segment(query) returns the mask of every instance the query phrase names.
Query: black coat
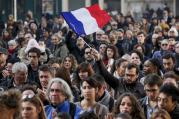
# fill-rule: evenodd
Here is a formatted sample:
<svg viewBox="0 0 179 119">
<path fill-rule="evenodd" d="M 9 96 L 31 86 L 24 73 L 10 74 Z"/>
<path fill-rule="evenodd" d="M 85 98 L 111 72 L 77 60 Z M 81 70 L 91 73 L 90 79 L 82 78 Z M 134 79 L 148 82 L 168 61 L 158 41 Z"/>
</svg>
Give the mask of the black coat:
<svg viewBox="0 0 179 119">
<path fill-rule="evenodd" d="M 102 61 L 102 60 L 98 61 L 97 60 L 97 64 L 100 70 L 101 74 L 105 79 L 105 80 L 109 86 L 110 86 L 114 89 L 116 97 L 115 95 L 115 99 L 116 99 L 123 93 L 128 92 L 133 93 L 139 100 L 139 98 L 143 98 L 145 95 L 145 93 L 143 85 L 139 82 L 137 81 L 131 84 L 129 84 L 124 80 L 126 79 L 120 78 L 122 79 L 118 79 L 108 72 L 105 67 Z"/>
<path fill-rule="evenodd" d="M 177 104 L 174 110 L 170 113 L 171 119 L 179 119 L 179 104 Z"/>
</svg>

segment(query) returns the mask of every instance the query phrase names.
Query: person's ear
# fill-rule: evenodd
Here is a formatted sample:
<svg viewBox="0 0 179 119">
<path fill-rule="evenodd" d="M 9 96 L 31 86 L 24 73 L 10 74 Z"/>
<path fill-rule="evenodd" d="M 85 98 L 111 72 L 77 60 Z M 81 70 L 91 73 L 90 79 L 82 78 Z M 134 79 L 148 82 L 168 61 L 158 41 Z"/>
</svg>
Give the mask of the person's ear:
<svg viewBox="0 0 179 119">
<path fill-rule="evenodd" d="M 38 107 L 40 108 L 37 108 L 37 111 L 38 113 L 42 112 L 42 107 Z"/>
</svg>

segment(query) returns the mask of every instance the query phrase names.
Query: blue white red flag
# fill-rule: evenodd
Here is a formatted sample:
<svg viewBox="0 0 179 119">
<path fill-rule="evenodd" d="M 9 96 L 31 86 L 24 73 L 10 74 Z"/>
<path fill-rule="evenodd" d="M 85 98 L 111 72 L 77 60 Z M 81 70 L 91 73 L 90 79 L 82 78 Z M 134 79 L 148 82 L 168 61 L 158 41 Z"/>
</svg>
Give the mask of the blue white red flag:
<svg viewBox="0 0 179 119">
<path fill-rule="evenodd" d="M 108 23 L 111 18 L 106 11 L 100 9 L 99 5 L 97 4 L 94 5 L 89 7 L 87 7 L 78 9 L 73 11 L 67 12 L 63 12 L 61 13 L 65 20 L 69 26 L 74 32 L 78 34 L 78 36 L 83 36 L 91 34 L 101 29 Z"/>
</svg>

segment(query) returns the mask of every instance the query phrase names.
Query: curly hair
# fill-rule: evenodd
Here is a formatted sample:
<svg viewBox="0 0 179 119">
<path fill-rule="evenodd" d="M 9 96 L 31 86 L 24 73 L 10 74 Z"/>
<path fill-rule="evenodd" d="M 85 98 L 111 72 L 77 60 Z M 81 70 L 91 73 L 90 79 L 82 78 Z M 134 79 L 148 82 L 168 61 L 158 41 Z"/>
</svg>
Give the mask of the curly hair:
<svg viewBox="0 0 179 119">
<path fill-rule="evenodd" d="M 124 97 L 129 97 L 130 101 L 131 99 L 132 105 L 132 111 L 130 115 L 133 119 L 145 119 L 144 112 L 143 113 L 142 108 L 139 104 L 136 97 L 131 93 L 125 93 L 123 94 L 118 98 L 114 107 L 114 115 L 116 115 L 120 113 L 121 113 L 119 106 L 120 106 L 122 101 Z"/>
</svg>

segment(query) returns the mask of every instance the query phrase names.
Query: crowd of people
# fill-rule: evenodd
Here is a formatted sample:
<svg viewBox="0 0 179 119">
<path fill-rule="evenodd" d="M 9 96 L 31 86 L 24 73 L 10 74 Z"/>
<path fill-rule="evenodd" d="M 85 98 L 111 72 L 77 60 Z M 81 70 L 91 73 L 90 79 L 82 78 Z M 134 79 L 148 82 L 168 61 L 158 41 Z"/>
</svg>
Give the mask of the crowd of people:
<svg viewBox="0 0 179 119">
<path fill-rule="evenodd" d="M 25 16 L 25 20 L 14 21 L 13 15 L 8 15 L 8 20 L 0 23 L 0 114 L 2 119 L 179 119 L 179 56 L 179 22 L 168 8 L 160 10 L 160 14 L 154 11 L 149 12 L 142 17 L 140 21 L 135 21 L 131 14 L 124 15 L 121 13 L 111 14 L 111 20 L 104 28 L 90 35 L 82 37 L 77 36 L 69 27 L 62 16 L 52 16 L 48 14 L 44 14 L 39 22 L 33 17 L 33 13 L 29 10 Z"/>
</svg>

